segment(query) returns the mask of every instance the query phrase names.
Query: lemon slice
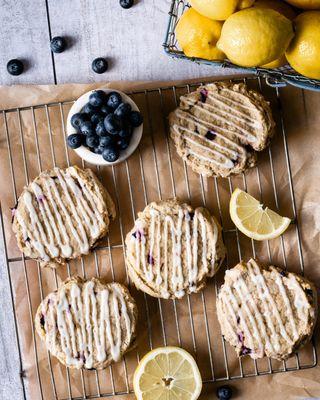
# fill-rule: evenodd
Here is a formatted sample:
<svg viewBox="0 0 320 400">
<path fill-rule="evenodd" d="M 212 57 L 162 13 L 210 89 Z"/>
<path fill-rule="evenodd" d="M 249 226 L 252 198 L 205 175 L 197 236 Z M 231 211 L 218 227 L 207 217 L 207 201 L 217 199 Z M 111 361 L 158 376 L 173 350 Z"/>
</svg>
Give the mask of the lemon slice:
<svg viewBox="0 0 320 400">
<path fill-rule="evenodd" d="M 134 374 L 133 384 L 136 397 L 139 400 L 196 400 L 200 395 L 202 388 L 202 379 L 196 363 L 193 357 L 186 351 L 177 347 L 160 347 L 147 353 L 140 362 Z"/>
<path fill-rule="evenodd" d="M 288 227 L 291 221 L 289 218 L 283 217 L 266 207 L 253 197 L 247 193 L 237 188 L 234 191 L 231 197 L 229 208 L 231 219 L 239 230 L 247 236 L 258 241 L 272 239 L 281 235 Z"/>
</svg>

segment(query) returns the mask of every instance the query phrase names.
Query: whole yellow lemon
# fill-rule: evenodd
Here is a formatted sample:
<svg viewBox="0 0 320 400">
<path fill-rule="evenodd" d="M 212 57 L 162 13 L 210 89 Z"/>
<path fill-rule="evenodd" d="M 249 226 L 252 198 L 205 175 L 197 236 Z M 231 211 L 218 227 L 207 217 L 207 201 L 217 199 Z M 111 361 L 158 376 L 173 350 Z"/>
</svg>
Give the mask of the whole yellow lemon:
<svg viewBox="0 0 320 400">
<path fill-rule="evenodd" d="M 278 68 L 287 64 L 287 61 L 285 55 L 282 55 L 281 57 L 267 64 L 261 66 L 264 68 L 272 69 L 277 68 Z"/>
<path fill-rule="evenodd" d="M 229 59 L 235 64 L 246 67 L 261 66 L 277 59 L 284 53 L 294 35 L 291 21 L 278 12 L 271 9 L 262 9 L 253 7 L 239 11 L 229 17 L 225 22 L 222 29 L 220 38 L 217 44 L 218 49 L 225 53 Z"/>
<path fill-rule="evenodd" d="M 299 8 L 309 10 L 315 10 L 320 9 L 320 0 L 284 0 L 288 3 Z"/>
<path fill-rule="evenodd" d="M 310 78 L 320 79 L 320 11 L 309 11 L 301 14 L 294 20 L 295 30 L 296 34 L 286 53 L 286 57 L 289 63 L 297 72 Z"/>
<path fill-rule="evenodd" d="M 249 7 L 253 4 L 255 0 L 190 0 L 190 3 L 194 9 L 203 15 L 214 20 L 225 20 L 238 9 Z"/>
<path fill-rule="evenodd" d="M 183 14 L 178 23 L 176 29 L 176 36 L 179 44 L 185 54 L 189 57 L 196 57 L 211 60 L 221 60 L 225 58 L 223 52 L 216 48 L 216 44 L 221 34 L 222 22 L 212 20 L 200 14 L 192 8 L 190 8 Z"/>
<path fill-rule="evenodd" d="M 283 15 L 287 18 L 291 20 L 295 18 L 297 14 L 290 5 L 282 1 L 276 0 L 258 0 L 254 3 L 253 7 L 264 8 L 269 8 L 279 12 L 279 13 Z"/>
</svg>

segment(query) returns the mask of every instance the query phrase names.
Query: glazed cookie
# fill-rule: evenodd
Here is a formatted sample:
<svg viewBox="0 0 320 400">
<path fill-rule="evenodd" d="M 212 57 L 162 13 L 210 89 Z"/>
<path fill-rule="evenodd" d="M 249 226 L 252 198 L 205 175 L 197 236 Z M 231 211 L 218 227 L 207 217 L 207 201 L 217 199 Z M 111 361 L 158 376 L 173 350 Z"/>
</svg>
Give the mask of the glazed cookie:
<svg viewBox="0 0 320 400">
<path fill-rule="evenodd" d="M 150 203 L 144 210 L 140 212 L 133 228 L 126 237 L 126 260 L 129 274 L 136 287 L 152 296 L 163 298 L 180 298 L 187 294 L 197 292 L 205 286 L 207 277 L 212 277 L 217 271 L 225 255 L 225 251 L 221 234 L 221 228 L 212 215 L 206 209 L 201 207 L 194 209 L 189 205 L 181 203 L 175 199 Z"/>
<path fill-rule="evenodd" d="M 28 257 L 39 260 L 42 266 L 56 267 L 70 259 L 89 253 L 90 249 L 107 233 L 110 221 L 115 218 L 115 207 L 108 193 L 104 188 L 90 169 L 83 170 L 73 166 L 65 169 L 55 168 L 49 171 L 42 172 L 37 178 L 24 189 L 13 212 L 13 230 L 16 235 L 19 248 Z"/>
<path fill-rule="evenodd" d="M 129 350 L 133 345 L 136 333 L 137 313 L 136 303 L 125 286 L 118 283 L 103 284 L 99 279 L 84 280 L 79 277 L 72 277 L 61 284 L 58 290 L 50 294 L 43 300 L 38 309 L 35 318 L 35 324 L 36 330 L 40 337 L 45 343 L 48 350 L 63 364 L 71 368 L 82 369 L 103 369 L 112 363 L 120 360 L 123 354 Z"/>
<path fill-rule="evenodd" d="M 180 97 L 180 105 L 169 117 L 170 133 L 178 153 L 195 172 L 205 175 L 226 177 L 231 175 L 240 173 L 256 164 L 256 151 L 261 151 L 267 146 L 273 133 L 275 124 L 273 120 L 269 104 L 260 93 L 250 90 L 243 84 L 217 82 L 200 87 L 195 91 Z"/>
<path fill-rule="evenodd" d="M 218 295 L 217 302 L 217 312 L 223 336 L 235 349 L 238 355 L 249 355 L 254 359 L 261 358 L 267 356 L 280 360 L 285 360 L 307 342 L 311 338 L 317 318 L 317 293 L 314 285 L 303 277 L 294 273 L 287 272 L 279 268 L 272 266 L 265 268 L 261 267 L 256 260 L 251 259 L 247 263 L 241 262 L 235 267 L 226 271 L 224 283 Z"/>
</svg>

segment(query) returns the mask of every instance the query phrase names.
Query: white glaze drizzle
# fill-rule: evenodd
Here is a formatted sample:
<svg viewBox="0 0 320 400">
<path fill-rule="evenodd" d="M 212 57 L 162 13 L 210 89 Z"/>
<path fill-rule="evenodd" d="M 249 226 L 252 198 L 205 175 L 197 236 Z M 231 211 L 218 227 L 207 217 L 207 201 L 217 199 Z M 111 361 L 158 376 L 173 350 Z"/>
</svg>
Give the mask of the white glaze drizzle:
<svg viewBox="0 0 320 400">
<path fill-rule="evenodd" d="M 104 223 L 101 213 L 97 209 L 98 198 L 87 189 L 85 184 L 78 174 L 75 176 L 71 176 L 72 167 L 65 172 L 56 168 L 54 170 L 58 178 L 59 186 L 51 176 L 42 176 L 43 187 L 38 183 L 33 182 L 30 186 L 38 204 L 38 208 L 33 205 L 34 198 L 30 190 L 25 190 L 23 197 L 25 206 L 30 218 L 30 224 L 26 224 L 18 212 L 17 220 L 23 231 L 23 237 L 31 239 L 30 244 L 38 253 L 41 259 L 45 261 L 61 256 L 68 259 L 72 254 L 71 238 L 73 238 L 80 248 L 81 253 L 87 253 L 89 250 L 89 244 L 86 229 L 90 232 L 92 240 L 96 239 L 99 236 L 100 228 Z M 70 231 L 71 237 L 65 227 L 68 226 Z M 63 194 L 64 200 L 61 199 Z"/>
<path fill-rule="evenodd" d="M 136 233 L 131 237 L 135 244 L 135 267 L 137 271 L 142 270 L 144 276 L 147 282 L 155 284 L 158 288 L 162 282 L 161 293 L 163 297 L 169 297 L 169 290 L 173 291 L 174 295 L 179 298 L 184 296 L 186 285 L 191 292 L 196 290 L 196 280 L 199 270 L 199 262 L 206 273 L 209 271 L 207 256 L 209 252 L 214 260 L 218 233 L 218 228 L 213 229 L 212 236 L 208 242 L 208 234 L 205 219 L 198 210 L 195 210 L 192 223 L 189 212 L 181 207 L 178 211 L 178 215 L 174 218 L 169 215 L 164 215 L 159 211 L 153 208 L 150 211 L 151 218 L 149 235 L 149 248 L 147 249 L 147 241 L 145 237 L 146 232 L 142 228 L 139 220 L 136 221 Z M 186 277 L 183 272 L 182 259 L 182 246 L 186 247 L 186 263 L 188 267 L 188 273 Z M 172 244 L 172 251 L 171 258 L 168 252 L 169 244 L 168 244 L 169 239 Z M 201 259 L 198 255 L 199 240 L 202 246 Z M 163 260 L 161 258 L 161 253 L 160 249 L 163 244 Z M 198 232 L 198 224 L 200 224 L 200 232 Z M 154 252 L 155 245 L 157 241 L 157 247 Z M 210 248 L 207 248 L 207 240 Z M 171 273 L 169 277 L 169 269 L 171 269 Z M 185 239 L 182 241 L 183 233 Z M 163 269 L 161 267 L 163 261 Z"/>
<path fill-rule="evenodd" d="M 311 307 L 303 290 L 294 275 L 288 277 L 284 277 L 276 270 L 272 270 L 272 275 L 277 286 L 285 308 L 287 319 L 292 329 L 292 340 L 290 337 L 283 323 L 276 304 L 270 292 L 264 277 L 257 264 L 254 260 L 250 260 L 247 264 L 248 270 L 248 277 L 254 284 L 258 295 L 258 299 L 261 300 L 263 308 L 259 308 L 252 296 L 247 284 L 240 274 L 233 282 L 232 286 L 236 292 L 241 302 L 242 308 L 239 307 L 237 298 L 234 295 L 230 287 L 224 285 L 225 296 L 220 296 L 220 300 L 224 303 L 228 314 L 231 316 L 232 324 L 226 315 L 225 320 L 235 341 L 236 332 L 241 328 L 244 331 L 246 339 L 250 342 L 254 336 L 259 348 L 263 352 L 264 347 L 272 352 L 275 350 L 276 352 L 280 351 L 280 338 L 282 337 L 289 345 L 294 346 L 294 341 L 298 340 L 299 336 L 295 319 L 294 314 L 302 321 L 306 321 L 307 309 Z M 286 287 L 295 292 L 293 305 L 290 301 L 286 291 Z M 245 311 L 247 318 L 244 317 L 243 310 Z M 237 321 L 237 315 L 241 318 Z M 272 335 L 267 332 L 268 328 Z M 249 321 L 251 328 L 248 326 Z M 250 307 L 246 304 L 249 303 Z"/>
<path fill-rule="evenodd" d="M 253 134 L 244 128 L 233 122 L 230 117 L 230 113 L 224 112 L 220 109 L 219 111 L 224 115 L 217 114 L 215 107 L 206 103 L 204 103 L 189 99 L 186 97 L 182 97 L 182 100 L 186 102 L 189 105 L 197 109 L 206 114 L 210 116 L 210 123 L 206 121 L 202 120 L 197 116 L 201 122 L 206 122 L 206 124 L 210 124 L 212 126 L 216 126 L 216 124 L 212 125 L 214 119 L 220 121 L 224 123 L 229 127 L 231 127 L 236 130 L 230 130 L 226 128 L 222 128 L 227 132 L 236 135 L 245 140 L 249 140 L 250 142 L 254 142 L 258 139 Z M 237 119 L 236 115 L 232 115 L 232 117 Z M 217 125 L 220 129 L 221 129 L 221 126 Z M 214 110 L 214 112 L 209 110 Z"/>
<path fill-rule="evenodd" d="M 81 289 L 76 283 L 73 283 L 68 291 L 62 287 L 58 292 L 56 308 L 52 303 L 48 304 L 47 312 L 45 316 L 45 329 L 48 328 L 48 318 L 53 326 L 57 323 L 58 329 L 50 329 L 46 339 L 46 343 L 52 343 L 55 351 L 60 348 L 66 359 L 66 364 L 80 367 L 84 366 L 89 369 L 97 362 L 101 363 L 111 356 L 114 361 L 118 361 L 121 356 L 121 349 L 122 343 L 129 343 L 131 335 L 131 322 L 126 301 L 120 289 L 115 285 L 110 288 L 102 290 L 95 294 L 95 281 L 87 281 Z M 97 305 L 100 300 L 100 311 L 99 313 Z M 121 325 L 125 327 L 123 333 Z"/>
</svg>

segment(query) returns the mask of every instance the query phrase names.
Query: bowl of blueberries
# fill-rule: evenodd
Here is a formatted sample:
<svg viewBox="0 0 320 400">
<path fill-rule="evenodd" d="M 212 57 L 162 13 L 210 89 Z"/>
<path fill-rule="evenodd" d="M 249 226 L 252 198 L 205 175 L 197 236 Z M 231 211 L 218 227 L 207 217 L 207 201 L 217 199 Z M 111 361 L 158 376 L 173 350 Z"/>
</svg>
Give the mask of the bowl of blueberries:
<svg viewBox="0 0 320 400">
<path fill-rule="evenodd" d="M 111 89 L 102 89 L 89 91 L 83 95 L 74 103 L 69 112 L 67 120 L 67 144 L 71 148 L 84 160 L 95 165 L 114 165 L 123 161 L 129 157 L 137 148 L 141 139 L 143 130 L 143 118 L 137 106 L 131 98 L 125 94 L 117 90 Z"/>
</svg>

